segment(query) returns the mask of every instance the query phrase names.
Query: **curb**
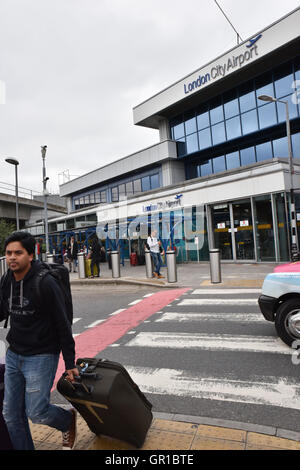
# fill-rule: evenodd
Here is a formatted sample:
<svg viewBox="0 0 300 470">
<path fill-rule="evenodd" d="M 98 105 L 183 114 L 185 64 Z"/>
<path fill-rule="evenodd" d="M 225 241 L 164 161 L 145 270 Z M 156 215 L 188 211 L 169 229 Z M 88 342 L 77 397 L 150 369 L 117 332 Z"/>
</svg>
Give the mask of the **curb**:
<svg viewBox="0 0 300 470">
<path fill-rule="evenodd" d="M 300 442 L 300 432 L 293 431 L 265 425 L 261 425 L 250 423 L 241 422 L 222 419 L 205 417 L 187 415 L 179 414 L 170 414 L 162 412 L 154 412 L 152 417 L 164 420 L 182 422 L 193 424 L 197 424 L 217 427 L 221 427 L 225 428 L 257 433 L 275 437 L 280 438 L 293 440 L 296 442 Z"/>
<path fill-rule="evenodd" d="M 113 279 L 105 278 L 103 279 L 84 279 L 72 280 L 70 281 L 71 285 L 96 285 L 100 284 L 107 285 L 136 285 L 152 287 L 157 288 L 177 288 L 182 287 L 176 283 L 172 284 L 161 281 L 155 281 L 139 280 L 127 278 L 121 278 Z"/>
</svg>

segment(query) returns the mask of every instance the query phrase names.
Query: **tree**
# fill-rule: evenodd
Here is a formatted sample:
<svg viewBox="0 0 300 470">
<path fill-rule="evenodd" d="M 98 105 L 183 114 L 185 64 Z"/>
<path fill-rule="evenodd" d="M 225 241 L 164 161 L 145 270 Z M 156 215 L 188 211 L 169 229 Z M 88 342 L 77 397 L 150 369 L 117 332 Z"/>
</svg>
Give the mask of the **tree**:
<svg viewBox="0 0 300 470">
<path fill-rule="evenodd" d="M 5 240 L 10 234 L 16 230 L 15 225 L 12 223 L 7 222 L 3 219 L 0 219 L 0 256 L 4 256 L 5 252 L 4 251 L 4 244 Z"/>
</svg>

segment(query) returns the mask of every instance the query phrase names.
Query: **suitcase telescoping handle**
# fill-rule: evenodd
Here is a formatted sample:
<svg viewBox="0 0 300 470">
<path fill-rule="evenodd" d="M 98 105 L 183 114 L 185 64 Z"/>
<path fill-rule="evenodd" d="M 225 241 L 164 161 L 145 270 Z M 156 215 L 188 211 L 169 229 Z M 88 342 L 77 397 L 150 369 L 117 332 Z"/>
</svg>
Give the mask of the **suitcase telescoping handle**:
<svg viewBox="0 0 300 470">
<path fill-rule="evenodd" d="M 64 373 L 63 376 L 73 390 L 80 391 L 84 393 L 85 395 L 86 393 L 91 394 L 93 391 L 93 387 L 89 385 L 87 385 L 81 382 L 81 378 L 80 376 L 76 376 L 74 377 L 75 381 L 74 382 L 70 382 L 70 381 L 66 379 L 67 373 Z"/>
</svg>

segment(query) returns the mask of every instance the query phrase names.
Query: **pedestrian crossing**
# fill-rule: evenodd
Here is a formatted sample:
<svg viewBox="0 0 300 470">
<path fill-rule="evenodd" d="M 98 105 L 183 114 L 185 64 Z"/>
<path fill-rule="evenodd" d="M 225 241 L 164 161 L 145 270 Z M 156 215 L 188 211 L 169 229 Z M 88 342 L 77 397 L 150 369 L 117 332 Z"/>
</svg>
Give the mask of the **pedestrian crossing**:
<svg viewBox="0 0 300 470">
<path fill-rule="evenodd" d="M 229 402 L 241 405 L 275 406 L 283 410 L 287 409 L 300 410 L 300 384 L 298 378 L 298 372 L 292 363 L 291 356 L 296 352 L 284 344 L 276 335 L 273 325 L 265 321 L 259 309 L 257 300 L 260 290 L 254 289 L 212 289 L 192 289 L 160 311 L 137 329 L 133 331 L 115 345 L 110 356 L 111 360 L 118 360 L 123 363 L 133 379 L 147 395 L 166 397 L 189 400 L 196 399 L 212 402 Z M 239 420 L 242 412 L 240 407 L 234 419 Z M 278 359 L 281 366 L 281 373 L 277 371 Z M 216 365 L 220 363 L 227 365 L 223 368 Z M 191 360 L 198 357 L 196 364 Z M 171 358 L 171 364 L 165 364 Z"/>
<path fill-rule="evenodd" d="M 300 383 L 296 380 L 281 379 L 274 377 L 264 377 L 262 381 L 253 380 L 252 382 L 239 380 L 233 380 L 226 377 L 219 378 L 213 377 L 202 377 L 184 370 L 164 369 L 156 369 L 137 367 L 133 368 L 128 365 L 127 369 L 135 382 L 142 385 L 144 393 L 151 394 L 172 395 L 175 393 L 177 396 L 204 399 L 252 404 L 257 404 L 287 408 L 300 409 Z"/>
<path fill-rule="evenodd" d="M 223 334 L 221 335 L 176 333 L 169 332 L 165 333 L 144 333 L 142 332 L 134 339 L 127 343 L 127 347 L 156 348 L 187 349 L 225 351 L 241 351 L 267 353 L 280 354 L 291 354 L 291 349 L 282 343 L 279 339 L 270 337 L 255 337 L 247 335 L 229 335 Z"/>
</svg>

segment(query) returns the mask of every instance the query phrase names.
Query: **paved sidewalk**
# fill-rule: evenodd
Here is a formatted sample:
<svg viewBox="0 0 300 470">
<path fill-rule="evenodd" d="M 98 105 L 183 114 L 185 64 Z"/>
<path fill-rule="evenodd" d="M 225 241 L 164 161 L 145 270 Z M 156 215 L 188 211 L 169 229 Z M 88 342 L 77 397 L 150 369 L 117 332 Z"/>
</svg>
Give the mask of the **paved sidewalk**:
<svg viewBox="0 0 300 470">
<path fill-rule="evenodd" d="M 148 432 L 144 445 L 140 450 L 179 450 L 186 451 L 209 450 L 300 450 L 300 433 L 298 434 L 276 428 L 199 417 L 194 417 L 179 415 L 169 415 L 161 413 L 154 413 L 154 420 Z M 125 442 L 102 436 L 95 436 L 89 429 L 83 419 L 79 415 L 78 422 L 78 437 L 75 450 L 86 450 L 133 451 L 138 449 Z M 62 437 L 60 432 L 45 426 L 30 424 L 36 450 L 61 450 Z"/>
<path fill-rule="evenodd" d="M 188 451 L 199 450 L 300 450 L 300 434 L 283 429 L 246 423 L 221 420 L 204 417 L 198 417 L 160 413 L 154 413 L 154 419 L 143 447 L 139 450 L 184 450 Z M 166 279 L 159 280 L 146 278 L 145 266 L 131 267 L 127 261 L 125 267 L 121 267 L 121 279 L 113 279 L 106 263 L 101 265 L 101 278 L 78 280 L 78 273 L 71 273 L 71 280 L 72 286 L 81 285 L 124 284 L 147 285 L 154 288 L 168 288 L 189 287 L 193 288 L 212 287 L 260 288 L 266 275 L 274 269 L 275 264 L 222 264 L 222 283 L 212 285 L 210 281 L 210 268 L 209 263 L 195 263 L 179 265 L 177 269 L 178 277 L 178 282 L 170 285 L 167 281 L 166 267 L 161 270 Z M 78 438 L 76 450 L 136 450 L 131 445 L 103 436 L 96 437 L 88 428 L 83 419 L 79 415 L 78 422 Z M 34 442 L 37 450 L 61 450 L 61 433 L 50 428 L 31 424 Z"/>
<path fill-rule="evenodd" d="M 158 288 L 198 287 L 211 286 L 210 267 L 209 263 L 193 263 L 181 264 L 177 266 L 177 283 L 168 283 L 167 274 L 167 268 L 162 268 L 161 271 L 165 279 L 147 279 L 145 266 L 131 266 L 127 260 L 125 266 L 121 266 L 121 277 L 117 279 L 112 279 L 112 273 L 107 263 L 101 263 L 100 267 L 101 273 L 100 278 L 87 279 L 79 279 L 78 273 L 71 273 L 71 281 L 73 285 L 114 284 L 126 284 L 147 285 Z M 273 263 L 255 264 L 248 263 L 244 264 L 221 263 L 221 271 L 222 283 L 213 286 L 228 287 L 255 287 L 260 288 L 266 275 L 274 269 L 277 265 Z"/>
</svg>

